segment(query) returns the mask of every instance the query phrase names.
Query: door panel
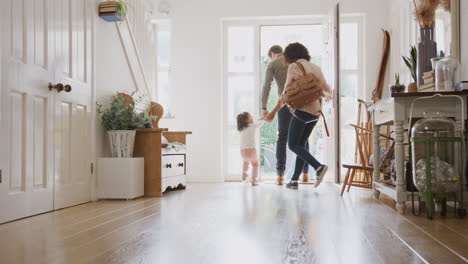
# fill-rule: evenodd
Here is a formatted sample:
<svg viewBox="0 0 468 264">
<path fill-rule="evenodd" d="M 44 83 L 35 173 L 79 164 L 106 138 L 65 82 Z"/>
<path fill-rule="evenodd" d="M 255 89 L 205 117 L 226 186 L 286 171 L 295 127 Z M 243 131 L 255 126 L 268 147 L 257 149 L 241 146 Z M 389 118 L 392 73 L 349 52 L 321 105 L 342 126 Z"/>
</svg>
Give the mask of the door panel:
<svg viewBox="0 0 468 264">
<path fill-rule="evenodd" d="M 55 0 L 60 2 L 61 10 L 57 15 L 61 33 L 57 39 L 58 51 L 62 59 L 58 71 L 58 82 L 71 85 L 72 89 L 70 93 L 56 93 L 55 102 L 56 113 L 55 118 L 56 125 L 55 130 L 55 160 L 56 164 L 55 175 L 55 201 L 54 208 L 57 209 L 91 201 L 91 173 L 90 169 L 91 159 L 91 137 L 90 128 L 92 95 L 91 91 L 92 85 L 91 81 L 92 59 L 91 55 L 92 45 L 92 8 L 93 1 L 73 0 Z"/>
<path fill-rule="evenodd" d="M 1 50 L 2 68 L 2 87 L 0 95 L 0 141 L 1 145 L 0 152 L 0 223 L 89 201 L 91 200 L 91 174 L 90 170 L 91 154 L 91 123 L 92 96 L 91 92 L 92 64 L 92 15 L 94 0 L 7 0 L 2 6 L 2 11 L 5 15 L 1 16 L 2 36 Z M 73 89 L 71 93 L 49 91 L 48 82 L 70 84 Z"/>
<path fill-rule="evenodd" d="M 25 1 L 10 0 L 1 3 L 4 13 L 2 24 L 5 37 L 2 47 L 3 86 L 1 92 L 2 121 L 0 129 L 0 140 L 2 148 L 0 150 L 0 169 L 2 169 L 2 180 L 0 184 L 0 223 L 27 216 L 53 210 L 53 188 L 52 179 L 53 173 L 52 136 L 52 120 L 50 116 L 53 105 L 53 94 L 48 91 L 48 83 L 55 78 L 53 66 L 53 35 L 50 12 L 52 1 L 48 0 L 36 1 L 29 0 Z"/>
</svg>

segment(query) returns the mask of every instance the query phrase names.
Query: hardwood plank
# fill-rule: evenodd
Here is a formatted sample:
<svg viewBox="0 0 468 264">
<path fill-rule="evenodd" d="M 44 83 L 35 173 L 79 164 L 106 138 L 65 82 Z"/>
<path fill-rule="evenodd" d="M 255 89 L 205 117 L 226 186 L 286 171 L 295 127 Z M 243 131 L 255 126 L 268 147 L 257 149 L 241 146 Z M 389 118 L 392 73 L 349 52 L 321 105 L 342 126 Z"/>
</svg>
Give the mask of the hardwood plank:
<svg viewBox="0 0 468 264">
<path fill-rule="evenodd" d="M 128 202 L 122 201 L 105 201 L 80 206 L 0 226 L 0 263 L 7 263 L 321 263 L 464 263 L 467 255 L 467 233 L 463 231 L 467 224 L 467 220 L 454 219 L 449 216 L 431 221 L 425 218 L 398 214 L 393 208 L 394 202 L 385 198 L 377 200 L 371 198 L 372 191 L 356 188 L 344 197 L 339 196 L 339 185 L 325 184 L 316 189 L 309 185 L 301 185 L 299 190 L 291 190 L 271 184 L 264 184 L 255 188 L 241 183 L 225 183 L 221 184 L 193 184 L 185 191 L 170 192 L 163 198 L 151 198 Z"/>
<path fill-rule="evenodd" d="M 114 231 L 123 226 L 127 225 L 133 221 L 137 221 L 149 211 L 156 210 L 159 204 L 159 199 L 153 199 L 142 202 L 142 204 L 137 204 L 133 207 L 128 208 L 124 208 L 116 213 L 102 218 L 98 218 L 79 226 L 80 228 L 72 228 L 72 230 L 61 230 L 59 229 L 54 232 L 51 228 L 45 230 L 41 233 L 32 233 L 28 232 L 21 237 L 28 237 L 32 236 L 41 239 L 44 243 L 37 243 L 36 239 L 26 239 L 15 241 L 11 236 L 12 242 L 5 247 L 0 249 L 0 254 L 6 254 L 8 260 L 20 257 L 26 253 L 32 259 L 39 259 L 45 255 L 46 263 L 74 248 L 82 245 Z"/>
</svg>

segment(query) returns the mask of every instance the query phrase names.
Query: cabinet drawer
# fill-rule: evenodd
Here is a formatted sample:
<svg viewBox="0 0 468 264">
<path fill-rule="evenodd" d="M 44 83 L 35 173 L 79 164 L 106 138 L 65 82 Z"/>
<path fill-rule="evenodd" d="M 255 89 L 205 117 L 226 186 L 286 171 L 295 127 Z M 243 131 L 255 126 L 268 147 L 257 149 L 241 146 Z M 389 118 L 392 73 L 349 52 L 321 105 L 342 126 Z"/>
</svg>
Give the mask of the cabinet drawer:
<svg viewBox="0 0 468 264">
<path fill-rule="evenodd" d="M 374 112 L 375 118 L 375 122 L 377 125 L 389 123 L 393 121 L 394 119 L 394 113 L 393 108 L 389 107 L 384 107 L 386 108 L 375 109 Z"/>
<path fill-rule="evenodd" d="M 185 155 L 163 155 L 162 158 L 162 178 L 177 176 L 184 175 L 185 173 Z"/>
</svg>

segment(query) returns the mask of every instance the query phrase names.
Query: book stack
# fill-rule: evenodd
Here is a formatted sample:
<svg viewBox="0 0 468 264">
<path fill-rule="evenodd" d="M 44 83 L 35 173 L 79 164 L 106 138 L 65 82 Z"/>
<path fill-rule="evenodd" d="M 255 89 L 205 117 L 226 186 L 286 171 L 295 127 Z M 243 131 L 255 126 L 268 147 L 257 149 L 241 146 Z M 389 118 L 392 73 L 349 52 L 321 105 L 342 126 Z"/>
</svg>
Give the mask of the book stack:
<svg viewBox="0 0 468 264">
<path fill-rule="evenodd" d="M 106 1 L 108 2 L 103 2 L 99 4 L 99 16 L 103 19 L 109 22 L 112 22 L 121 21 L 120 6 L 118 2 L 114 1 Z"/>
<path fill-rule="evenodd" d="M 433 90 L 435 87 L 435 76 L 434 71 L 429 71 L 431 72 L 424 72 L 423 75 L 423 83 L 424 84 L 420 85 L 419 90 Z"/>
</svg>

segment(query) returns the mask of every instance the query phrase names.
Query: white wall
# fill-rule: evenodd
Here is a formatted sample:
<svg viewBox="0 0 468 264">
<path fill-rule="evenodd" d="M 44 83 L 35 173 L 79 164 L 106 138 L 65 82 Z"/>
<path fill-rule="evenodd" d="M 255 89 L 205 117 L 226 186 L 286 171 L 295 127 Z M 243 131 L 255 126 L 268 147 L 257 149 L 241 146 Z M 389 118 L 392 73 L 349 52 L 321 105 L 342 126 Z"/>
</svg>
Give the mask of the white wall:
<svg viewBox="0 0 468 264">
<path fill-rule="evenodd" d="M 190 181 L 222 181 L 222 109 L 221 62 L 221 18 L 235 17 L 284 16 L 327 14 L 332 5 L 331 1 L 315 0 L 295 0 L 286 2 L 282 0 L 201 0 L 193 1 L 173 0 L 171 4 L 172 34 L 172 66 L 173 112 L 177 119 L 169 120 L 162 120 L 161 126 L 168 127 L 172 130 L 190 130 L 194 132 L 190 139 L 191 143 L 190 170 Z M 381 28 L 386 26 L 387 8 L 387 0 L 347 0 L 343 8 L 348 12 L 358 12 L 366 14 L 367 32 L 367 61 L 368 77 L 366 89 L 371 92 L 377 75 L 377 66 L 380 62 L 382 39 Z M 159 4 L 155 0 L 154 7 Z"/>
<path fill-rule="evenodd" d="M 130 93 L 134 91 L 135 87 L 120 39 L 115 24 L 107 22 L 99 18 L 96 19 L 95 50 L 96 101 L 100 103 L 109 101 L 110 97 L 117 92 L 123 92 Z M 98 115 L 96 127 L 96 157 L 110 157 L 110 152 L 108 146 L 108 141 Z"/>
<path fill-rule="evenodd" d="M 383 53 L 383 46 L 384 34 L 382 33 L 382 29 L 388 30 L 389 26 L 388 19 L 389 14 L 388 9 L 391 1 L 385 0 L 345 0 L 340 2 L 340 10 L 342 14 L 353 13 L 363 13 L 365 16 L 365 36 L 366 40 L 365 45 L 365 50 L 364 54 L 366 67 L 365 72 L 366 76 L 365 81 L 366 98 L 361 98 L 365 100 L 370 100 L 377 81 L 380 65 L 381 58 Z"/>
</svg>

